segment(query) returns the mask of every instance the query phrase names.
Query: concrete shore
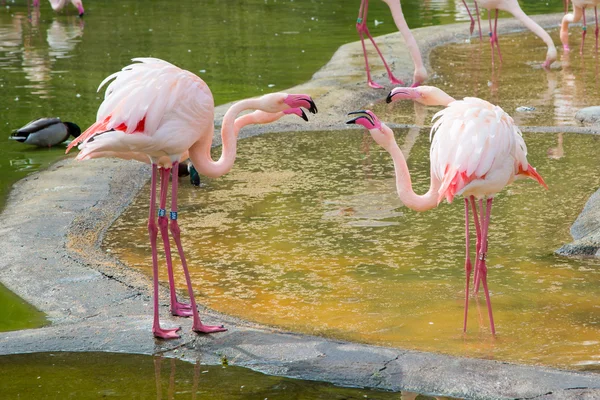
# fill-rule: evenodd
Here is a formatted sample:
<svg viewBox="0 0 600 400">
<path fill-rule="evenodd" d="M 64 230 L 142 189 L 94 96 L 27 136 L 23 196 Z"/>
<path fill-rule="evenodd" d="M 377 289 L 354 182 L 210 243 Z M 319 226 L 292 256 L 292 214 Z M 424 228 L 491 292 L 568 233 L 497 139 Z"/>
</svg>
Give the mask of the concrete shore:
<svg viewBox="0 0 600 400">
<path fill-rule="evenodd" d="M 163 325 L 182 326 L 183 338 L 167 342 L 154 339 L 150 331 L 152 322 L 151 281 L 148 277 L 127 267 L 101 250 L 100 245 L 107 229 L 130 203 L 149 177 L 149 167 L 135 162 L 105 159 L 81 163 L 66 159 L 17 183 L 0 218 L 0 241 L 4 244 L 0 257 L 0 281 L 17 294 L 47 314 L 53 324 L 40 329 L 0 333 L 0 355 L 52 351 L 98 351 L 164 355 L 217 364 L 226 356 L 230 365 L 244 366 L 267 373 L 305 379 L 326 381 L 341 385 L 408 391 L 473 399 L 587 399 L 600 398 L 600 375 L 494 361 L 453 357 L 437 354 L 366 345 L 292 333 L 248 322 L 201 307 L 200 312 L 204 322 L 210 324 L 224 323 L 229 331 L 208 336 L 191 333 L 191 320 L 168 317 L 168 289 L 161 288 L 161 313 Z M 267 132 L 344 129 L 343 120 L 346 111 L 360 109 L 385 96 L 386 92 L 369 89 L 366 84 L 360 42 L 341 46 L 328 64 L 316 73 L 311 81 L 287 90 L 291 93 L 307 93 L 313 96 L 320 111 L 309 123 L 287 121 L 266 126 L 251 127 L 241 132 L 240 139 Z M 466 23 L 417 29 L 413 31 L 425 56 L 434 46 L 466 39 L 468 31 Z M 412 63 L 398 33 L 376 39 L 401 79 L 411 81 Z M 499 20 L 501 34 L 521 30 L 524 26 L 513 20 Z M 555 27 L 562 16 L 555 14 L 533 18 L 544 27 Z M 217 107 L 217 120 L 221 118 L 229 105 Z M 528 131 L 547 131 L 546 127 L 528 127 Z M 219 144 L 220 136 L 217 132 L 214 143 Z M 378 75 L 378 83 L 388 79 Z"/>
</svg>

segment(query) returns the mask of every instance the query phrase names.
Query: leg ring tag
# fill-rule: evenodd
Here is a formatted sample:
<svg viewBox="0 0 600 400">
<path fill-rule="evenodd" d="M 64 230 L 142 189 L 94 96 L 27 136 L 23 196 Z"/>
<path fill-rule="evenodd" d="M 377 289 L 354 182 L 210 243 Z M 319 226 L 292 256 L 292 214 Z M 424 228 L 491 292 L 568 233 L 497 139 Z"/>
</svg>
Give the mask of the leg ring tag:
<svg viewBox="0 0 600 400">
<path fill-rule="evenodd" d="M 166 215 L 166 210 L 164 209 L 159 209 L 158 212 L 158 217 L 165 217 Z"/>
<path fill-rule="evenodd" d="M 177 220 L 178 213 L 174 211 L 170 211 L 170 219 L 173 220 Z"/>
</svg>

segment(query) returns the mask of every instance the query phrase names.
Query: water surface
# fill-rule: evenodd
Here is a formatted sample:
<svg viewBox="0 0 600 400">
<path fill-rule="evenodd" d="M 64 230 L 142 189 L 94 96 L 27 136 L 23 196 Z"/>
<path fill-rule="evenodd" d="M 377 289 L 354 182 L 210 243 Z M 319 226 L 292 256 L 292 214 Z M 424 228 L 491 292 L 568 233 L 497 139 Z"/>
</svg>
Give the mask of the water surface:
<svg viewBox="0 0 600 400">
<path fill-rule="evenodd" d="M 597 261 L 565 259 L 553 255 L 554 250 L 570 239 L 569 228 L 589 196 L 599 185 L 600 137 L 590 135 L 525 134 L 530 161 L 544 177 L 551 190 L 546 191 L 534 181 L 518 181 L 497 196 L 493 208 L 488 259 L 489 281 L 499 338 L 492 338 L 487 324 L 485 302 L 471 308 L 467 335 L 461 334 L 464 293 L 464 209 L 462 198 L 422 214 L 409 210 L 396 198 L 393 165 L 389 155 L 361 131 L 355 131 L 272 134 L 241 141 L 235 169 L 220 179 L 207 180 L 200 190 L 183 184 L 179 198 L 183 242 L 189 256 L 192 279 L 201 302 L 217 310 L 240 317 L 301 332 L 370 343 L 476 357 L 575 368 L 598 367 L 600 350 L 600 307 L 595 300 L 600 278 Z M 147 238 L 148 187 L 108 232 L 105 244 L 107 250 L 134 267 L 151 274 L 150 250 Z M 408 155 L 416 193 L 424 193 L 429 183 L 429 132 L 414 130 L 397 132 L 399 144 Z"/>
<path fill-rule="evenodd" d="M 365 389 L 353 389 L 337 387 L 331 384 L 264 375 L 247 369 L 236 367 L 208 366 L 184 362 L 179 360 L 148 356 L 104 353 L 39 353 L 0 357 L 0 368 L 4 378 L 0 380 L 0 392 L 5 399 L 87 399 L 110 398 L 143 399 L 217 399 L 222 400 L 245 399 L 282 399 L 364 400 L 413 399 L 416 394 L 405 393 L 401 394 Z M 420 400 L 434 399 L 433 397 L 419 396 Z"/>
</svg>

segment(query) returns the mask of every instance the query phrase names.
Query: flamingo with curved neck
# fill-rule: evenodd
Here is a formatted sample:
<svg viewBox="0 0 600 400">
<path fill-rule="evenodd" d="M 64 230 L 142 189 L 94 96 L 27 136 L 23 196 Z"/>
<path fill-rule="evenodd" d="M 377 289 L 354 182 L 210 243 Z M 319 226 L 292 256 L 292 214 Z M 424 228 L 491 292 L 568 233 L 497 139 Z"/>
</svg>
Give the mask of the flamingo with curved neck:
<svg viewBox="0 0 600 400">
<path fill-rule="evenodd" d="M 397 27 L 404 39 L 414 64 L 413 86 L 417 86 L 426 80 L 428 75 L 417 43 L 409 28 L 402 11 L 400 0 L 382 0 L 387 4 L 390 9 L 392 16 Z M 389 77 L 392 84 L 403 84 L 403 82 L 395 77 L 369 31 L 367 25 L 367 19 L 369 0 L 361 0 L 356 26 L 356 28 L 359 34 L 363 50 L 368 81 L 368 85 L 373 88 L 379 89 L 384 88 L 372 80 L 364 38 L 364 34 L 369 38 L 383 62 Z"/>
<path fill-rule="evenodd" d="M 267 113 L 279 113 L 280 117 L 287 113 L 298 113 L 297 108 L 303 107 L 314 113 L 318 112 L 311 96 L 280 93 L 267 94 L 259 98 L 243 100 L 231 106 L 224 116 L 221 130 L 222 154 L 218 161 L 213 161 L 210 154 L 214 128 L 214 101 L 209 88 L 202 79 L 165 61 L 151 58 L 137 58 L 135 63 L 108 77 L 101 83 L 100 88 L 112 80 L 106 89 L 105 98 L 98 110 L 97 121 L 67 147 L 67 151 L 79 144 L 78 161 L 110 154 L 145 154 L 152 162 L 150 206 L 148 228 L 152 251 L 154 295 L 154 320 L 152 329 L 154 336 L 164 339 L 178 338 L 178 328 L 163 329 L 159 323 L 157 238 L 159 227 L 167 251 L 169 229 L 177 247 L 186 281 L 191 304 L 175 303 L 171 311 L 175 315 L 193 317 L 192 330 L 201 333 L 212 333 L 227 330 L 221 325 L 204 325 L 200 320 L 180 236 L 177 203 L 178 179 L 172 179 L 170 221 L 169 225 L 166 209 L 166 195 L 170 170 L 177 170 L 179 161 L 186 152 L 199 172 L 211 177 L 217 177 L 226 173 L 232 168 L 236 155 L 236 116 L 247 109 L 260 110 Z M 161 197 L 158 212 L 158 226 L 156 222 L 156 186 L 159 165 L 162 169 L 161 184 Z M 243 121 L 251 122 L 253 117 L 246 117 Z M 258 118 L 265 118 L 264 114 L 254 114 Z"/>
<path fill-rule="evenodd" d="M 83 17 L 85 11 L 81 0 L 49 0 L 50 3 L 53 10 L 57 12 L 60 11 L 70 2 L 78 9 L 78 13 L 80 17 Z M 33 3 L 34 7 L 39 7 L 39 0 L 34 0 Z"/>
<path fill-rule="evenodd" d="M 560 37 L 564 52 L 570 51 L 568 40 L 568 32 L 569 24 L 579 22 L 583 17 L 582 38 L 580 49 L 580 54 L 583 54 L 584 44 L 587 31 L 587 24 L 585 12 L 586 7 L 590 6 L 594 6 L 594 11 L 596 26 L 595 30 L 596 50 L 598 50 L 598 43 L 600 30 L 598 20 L 597 6 L 600 4 L 600 0 L 572 0 L 573 8 L 573 12 L 565 15 L 561 22 Z"/>
<path fill-rule="evenodd" d="M 461 194 L 465 199 L 465 216 L 466 250 L 465 268 L 466 276 L 465 291 L 464 332 L 467 325 L 468 299 L 472 266 L 469 249 L 469 207 L 472 208 L 477 235 L 475 275 L 475 290 L 482 284 L 484 289 L 492 333 L 496 334 L 487 280 L 487 238 L 493 197 L 501 190 L 516 179 L 528 177 L 534 179 L 547 188 L 543 179 L 527 161 L 527 149 L 520 132 L 511 117 L 499 107 L 477 98 L 467 98 L 457 101 L 438 88 L 427 86 L 415 88 L 396 87 L 387 97 L 387 102 L 402 100 L 412 100 L 427 105 L 435 105 L 447 107 L 435 115 L 436 120 L 431 131 L 432 141 L 430 152 L 430 187 L 426 194 L 419 196 L 414 193 L 406 160 L 397 144 L 392 130 L 379 120 L 373 112 L 367 110 L 350 113 L 357 116 L 347 123 L 361 125 L 368 129 L 373 139 L 391 155 L 394 165 L 396 177 L 396 186 L 399 197 L 406 206 L 417 211 L 425 211 L 435 207 L 445 198 L 449 202 Z M 484 198 L 488 207 L 482 212 Z M 480 204 L 479 217 L 475 202 Z"/>
<path fill-rule="evenodd" d="M 542 66 L 547 69 L 557 58 L 557 51 L 552 39 L 546 31 L 532 19 L 522 11 L 517 0 L 476 0 L 477 3 L 488 10 L 488 15 L 490 31 L 490 42 L 492 50 L 492 64 L 494 61 L 494 50 L 498 51 L 497 52 L 501 63 L 502 57 L 498 41 L 497 27 L 498 11 L 502 10 L 510 13 L 536 35 L 542 39 L 546 44 L 548 48 L 546 58 Z M 491 12 L 495 10 L 495 22 L 492 28 Z"/>
</svg>

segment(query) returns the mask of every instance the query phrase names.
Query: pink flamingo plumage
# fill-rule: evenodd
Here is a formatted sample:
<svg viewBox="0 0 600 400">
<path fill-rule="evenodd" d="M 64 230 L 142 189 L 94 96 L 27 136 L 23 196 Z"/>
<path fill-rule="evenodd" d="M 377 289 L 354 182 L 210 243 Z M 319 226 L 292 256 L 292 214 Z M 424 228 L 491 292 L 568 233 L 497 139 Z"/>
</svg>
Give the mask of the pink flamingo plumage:
<svg viewBox="0 0 600 400">
<path fill-rule="evenodd" d="M 597 8 L 598 4 L 600 4 L 600 0 L 572 0 L 573 12 L 565 15 L 562 20 L 561 24 L 560 37 L 564 51 L 570 51 L 568 43 L 568 28 L 570 23 L 579 22 L 583 17 L 582 40 L 580 50 L 580 54 L 583 54 L 584 43 L 587 32 L 587 25 L 585 13 L 586 7 L 593 6 L 594 8 L 596 27 L 595 31 L 596 47 L 596 51 L 598 48 L 598 42 L 600 29 L 599 28 Z"/>
<path fill-rule="evenodd" d="M 78 13 L 80 17 L 83 17 L 85 11 L 81 0 L 49 0 L 50 3 L 53 10 L 57 12 L 60 11 L 70 2 L 78 9 Z M 34 0 L 33 5 L 35 7 L 39 7 L 39 0 Z"/>
<path fill-rule="evenodd" d="M 232 105 L 224 116 L 221 130 L 222 142 L 222 155 L 217 161 L 213 161 L 210 154 L 214 127 L 214 101 L 209 88 L 200 78 L 163 60 L 148 58 L 139 58 L 132 61 L 139 61 L 108 77 L 101 83 L 100 87 L 112 80 L 106 89 L 105 98 L 98 111 L 96 122 L 68 146 L 67 151 L 79 144 L 80 152 L 76 159 L 82 160 L 103 156 L 115 156 L 137 159 L 142 153 L 151 160 L 152 168 L 150 205 L 148 227 L 152 251 L 154 295 L 154 319 L 152 331 L 155 336 L 164 339 L 179 338 L 177 331 L 181 328 L 165 329 L 160 327 L 158 305 L 158 264 L 156 243 L 159 227 L 165 246 L 167 260 L 170 264 L 170 251 L 168 245 L 168 226 L 178 249 L 185 277 L 191 304 L 178 303 L 172 295 L 171 313 L 182 316 L 193 316 L 192 329 L 197 332 L 208 333 L 224 331 L 224 327 L 203 325 L 199 318 L 187 265 L 180 238 L 180 231 L 177 221 L 177 179 L 172 179 L 171 213 L 169 225 L 166 210 L 166 194 L 170 169 L 177 171 L 179 162 L 187 153 L 198 173 L 215 178 L 221 176 L 231 169 L 236 157 L 236 116 L 245 110 L 256 109 L 263 111 L 239 120 L 237 127 L 257 120 L 268 122 L 289 113 L 298 113 L 297 108 L 304 107 L 316 114 L 316 107 L 310 96 L 280 93 L 269 94 L 256 99 L 243 100 Z M 155 220 L 156 206 L 156 186 L 159 165 L 162 169 L 160 205 L 158 212 L 158 227 Z M 174 280 L 170 269 L 169 280 Z"/>
<path fill-rule="evenodd" d="M 422 60 L 421 54 L 416 41 L 407 24 L 402 11 L 400 0 L 382 0 L 389 6 L 394 20 L 397 27 L 405 41 L 414 63 L 415 69 L 413 76 L 413 86 L 417 86 L 427 79 L 427 72 Z M 372 81 L 364 39 L 364 34 L 370 39 L 383 62 L 389 77 L 392 84 L 404 84 L 401 80 L 397 79 L 393 74 L 381 52 L 370 33 L 367 26 L 367 19 L 369 0 L 361 0 L 356 26 L 362 45 L 366 68 L 368 85 L 373 88 L 379 89 L 384 87 Z"/>
<path fill-rule="evenodd" d="M 542 66 L 547 69 L 556 59 L 557 55 L 556 48 L 549 34 L 532 19 L 523 12 L 517 0 L 476 0 L 477 3 L 488 10 L 488 15 L 490 30 L 490 42 L 492 49 L 492 63 L 494 59 L 494 48 L 497 52 L 501 63 L 502 57 L 498 41 L 497 24 L 498 14 L 499 10 L 506 11 L 510 13 L 519 20 L 530 30 L 544 41 L 548 47 L 546 58 Z M 492 28 L 491 14 L 495 10 L 495 22 Z"/>
<path fill-rule="evenodd" d="M 487 303 L 491 330 L 495 335 L 495 328 L 487 282 L 487 271 L 486 262 L 488 229 L 493 198 L 498 192 L 518 178 L 531 177 L 546 187 L 542 178 L 528 162 L 526 145 L 512 118 L 499 107 L 479 98 L 467 98 L 457 101 L 438 88 L 427 86 L 415 88 L 394 88 L 387 97 L 388 102 L 404 99 L 410 99 L 426 105 L 441 105 L 447 107 L 433 117 L 437 120 L 432 128 L 430 187 L 427 193 L 420 196 L 414 193 L 406 161 L 394 138 L 392 130 L 384 124 L 370 111 L 354 112 L 359 116 L 347 122 L 365 126 L 376 142 L 389 152 L 394 162 L 398 195 L 406 206 L 417 211 L 425 211 L 436 207 L 445 197 L 450 203 L 456 195 L 465 197 L 466 259 L 465 263 L 466 281 L 464 323 L 463 328 L 466 332 L 470 275 L 472 268 L 469 252 L 469 204 L 473 208 L 475 224 L 477 231 L 477 261 L 475 267 L 475 284 L 482 283 Z M 485 215 L 477 216 L 476 199 L 481 203 L 487 198 Z"/>
</svg>

